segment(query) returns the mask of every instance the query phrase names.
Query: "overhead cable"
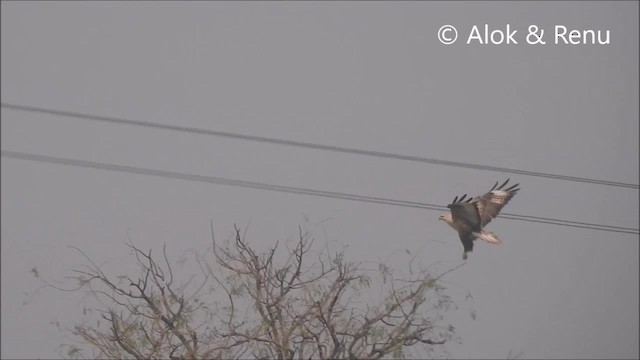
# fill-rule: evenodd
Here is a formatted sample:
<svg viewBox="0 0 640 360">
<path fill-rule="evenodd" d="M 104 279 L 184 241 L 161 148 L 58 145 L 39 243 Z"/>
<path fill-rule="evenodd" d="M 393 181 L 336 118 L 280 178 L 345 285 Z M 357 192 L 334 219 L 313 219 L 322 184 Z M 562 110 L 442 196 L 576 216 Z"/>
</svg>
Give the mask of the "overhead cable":
<svg viewBox="0 0 640 360">
<path fill-rule="evenodd" d="M 389 205 L 439 211 L 448 211 L 447 206 L 371 196 L 286 186 L 218 177 L 184 173 L 122 165 L 41 155 L 5 150 L 1 150 L 1 156 L 10 158 L 78 167 L 98 169 L 175 179 L 249 188 L 315 196 Z M 498 216 L 507 219 L 579 228 L 619 233 L 640 234 L 640 229 L 565 220 L 505 213 Z"/>
<path fill-rule="evenodd" d="M 327 151 L 360 155 L 372 157 L 402 160 L 416 162 L 473 169 L 554 179 L 636 189 L 640 188 L 638 184 L 627 183 L 615 181 L 595 179 L 525 170 L 453 161 L 384 152 L 337 146 L 306 142 L 236 133 L 191 127 L 163 124 L 105 116 L 44 108 L 7 103 L 1 103 L 2 107 L 14 110 L 39 113 L 108 123 L 160 129 L 241 140 L 304 148 Z"/>
</svg>

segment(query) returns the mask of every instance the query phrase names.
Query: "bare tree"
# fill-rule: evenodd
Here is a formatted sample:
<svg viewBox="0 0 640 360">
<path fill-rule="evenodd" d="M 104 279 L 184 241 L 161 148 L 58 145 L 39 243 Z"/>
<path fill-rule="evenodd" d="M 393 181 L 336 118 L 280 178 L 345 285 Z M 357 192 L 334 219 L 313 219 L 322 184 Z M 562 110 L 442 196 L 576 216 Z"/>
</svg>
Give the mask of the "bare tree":
<svg viewBox="0 0 640 360">
<path fill-rule="evenodd" d="M 331 359 L 433 357 L 446 352 L 441 345 L 455 337 L 454 327 L 438 325 L 451 302 L 440 283 L 440 278 L 448 272 L 435 276 L 424 270 L 416 271 L 410 262 L 408 275 L 398 277 L 384 263 L 372 272 L 358 263 L 346 261 L 342 252 L 331 252 L 326 245 L 318 250 L 314 249 L 314 240 L 301 229 L 293 247 L 282 252 L 277 245 L 260 254 L 248 243 L 238 227 L 234 227 L 235 235 L 223 244 L 216 243 L 212 230 L 213 245 L 211 253 L 193 253 L 199 273 L 183 281 L 178 280 L 164 247 L 161 260 L 129 243 L 140 271 L 136 276 L 121 275 L 114 278 L 108 275 L 86 255 L 87 264 L 72 276 L 80 283 L 76 290 L 84 290 L 101 304 L 94 309 L 100 316 L 95 323 L 77 324 L 71 331 L 80 342 L 75 345 L 67 345 L 70 357 L 128 358 L 172 358 L 211 359 L 216 358 Z"/>
</svg>

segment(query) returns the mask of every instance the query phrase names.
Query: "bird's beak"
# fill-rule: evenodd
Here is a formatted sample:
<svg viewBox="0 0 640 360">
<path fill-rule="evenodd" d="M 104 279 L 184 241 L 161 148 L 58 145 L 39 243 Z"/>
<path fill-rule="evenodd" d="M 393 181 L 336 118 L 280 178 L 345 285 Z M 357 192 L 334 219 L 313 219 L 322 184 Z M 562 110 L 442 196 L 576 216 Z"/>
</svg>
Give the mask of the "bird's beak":
<svg viewBox="0 0 640 360">
<path fill-rule="evenodd" d="M 442 214 L 440 217 L 439 215 L 439 220 L 444 220 L 444 216 Z"/>
</svg>

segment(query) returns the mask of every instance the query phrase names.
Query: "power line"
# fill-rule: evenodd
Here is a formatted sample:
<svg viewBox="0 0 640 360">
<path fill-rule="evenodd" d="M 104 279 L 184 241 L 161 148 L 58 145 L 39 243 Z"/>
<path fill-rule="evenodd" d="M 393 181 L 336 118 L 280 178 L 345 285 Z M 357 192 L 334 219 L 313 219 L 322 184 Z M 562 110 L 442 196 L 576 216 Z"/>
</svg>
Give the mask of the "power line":
<svg viewBox="0 0 640 360">
<path fill-rule="evenodd" d="M 250 135 L 182 126 L 152 123 L 142 121 L 88 114 L 50 109 L 32 106 L 28 106 L 6 103 L 2 103 L 1 106 L 10 109 L 21 111 L 41 113 L 52 115 L 124 125 L 129 125 L 213 136 L 231 138 L 239 140 L 251 141 L 319 150 L 353 154 L 380 158 L 395 159 L 416 162 L 498 172 L 571 181 L 636 189 L 640 188 L 638 184 L 571 176 L 500 167 L 452 161 L 375 151 L 321 144 Z"/>
<path fill-rule="evenodd" d="M 386 198 L 303 188 L 261 183 L 225 178 L 183 173 L 114 164 L 64 158 L 2 150 L 1 156 L 10 158 L 48 163 L 129 173 L 191 181 L 195 181 L 223 185 L 242 187 L 307 195 L 389 205 L 439 211 L 448 211 L 446 206 Z M 571 227 L 620 233 L 639 234 L 639 229 L 565 220 L 504 213 L 500 215 L 501 218 Z"/>
</svg>

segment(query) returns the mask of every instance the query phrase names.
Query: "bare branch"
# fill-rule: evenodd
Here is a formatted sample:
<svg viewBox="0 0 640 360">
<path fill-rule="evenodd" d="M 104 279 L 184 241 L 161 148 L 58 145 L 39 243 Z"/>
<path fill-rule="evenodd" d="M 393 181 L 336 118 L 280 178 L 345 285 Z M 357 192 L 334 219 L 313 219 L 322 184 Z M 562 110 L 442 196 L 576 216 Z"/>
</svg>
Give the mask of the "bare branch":
<svg viewBox="0 0 640 360">
<path fill-rule="evenodd" d="M 415 256 L 407 262 L 409 275 L 399 277 L 385 264 L 380 264 L 375 278 L 358 263 L 347 261 L 342 252 L 331 252 L 326 244 L 317 251 L 313 251 L 314 239 L 299 226 L 295 246 L 279 247 L 279 241 L 264 252 L 258 252 L 246 241 L 247 232 L 234 225 L 233 234 L 226 242 L 218 243 L 215 238 L 211 221 L 212 253 L 191 252 L 198 274 L 189 276 L 175 272 L 163 243 L 160 263 L 150 250 L 144 251 L 133 244 L 128 244 L 139 270 L 137 275 L 110 276 L 80 250 L 86 261 L 86 265 L 74 271 L 72 278 L 81 285 L 71 290 L 85 289 L 101 304 L 96 313 L 109 323 L 108 331 L 86 324 L 74 326 L 73 333 L 100 358 L 186 358 L 197 359 L 246 357 L 288 359 L 330 358 L 335 359 L 362 358 L 405 357 L 410 350 L 419 357 L 426 357 L 446 343 L 453 335 L 453 327 L 439 327 L 435 325 L 439 318 L 429 315 L 444 312 L 450 299 L 444 293 L 439 281 L 458 266 L 437 275 L 416 268 Z M 80 354 L 82 349 L 74 345 L 74 354 Z"/>
</svg>

